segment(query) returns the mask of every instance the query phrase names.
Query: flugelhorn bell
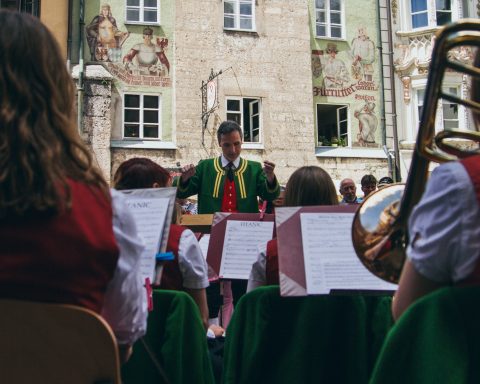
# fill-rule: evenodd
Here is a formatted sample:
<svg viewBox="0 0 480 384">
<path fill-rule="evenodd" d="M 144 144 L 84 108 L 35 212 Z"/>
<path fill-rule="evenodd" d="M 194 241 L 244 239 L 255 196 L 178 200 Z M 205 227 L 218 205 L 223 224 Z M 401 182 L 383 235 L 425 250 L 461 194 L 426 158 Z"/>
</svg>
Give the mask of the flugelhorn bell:
<svg viewBox="0 0 480 384">
<path fill-rule="evenodd" d="M 369 195 L 360 206 L 355 215 L 352 226 L 352 236 L 354 248 L 360 260 L 372 273 L 389 282 L 398 283 L 406 255 L 405 251 L 409 240 L 408 235 L 407 222 L 413 207 L 418 203 L 425 189 L 430 161 L 442 162 L 455 160 L 479 153 L 480 131 L 453 129 L 441 131 L 435 136 L 435 120 L 438 102 L 442 99 L 461 105 L 472 111 L 478 126 L 480 113 L 480 105 L 478 101 L 480 97 L 480 52 L 477 56 L 476 65 L 461 63 L 451 54 L 452 50 L 461 46 L 466 46 L 471 48 L 480 47 L 480 21 L 467 19 L 447 25 L 437 33 L 431 59 L 422 115 L 419 126 L 416 144 L 406 185 L 394 184 L 383 188 Z M 446 71 L 472 76 L 475 100 L 450 94 L 443 89 L 443 78 Z"/>
</svg>

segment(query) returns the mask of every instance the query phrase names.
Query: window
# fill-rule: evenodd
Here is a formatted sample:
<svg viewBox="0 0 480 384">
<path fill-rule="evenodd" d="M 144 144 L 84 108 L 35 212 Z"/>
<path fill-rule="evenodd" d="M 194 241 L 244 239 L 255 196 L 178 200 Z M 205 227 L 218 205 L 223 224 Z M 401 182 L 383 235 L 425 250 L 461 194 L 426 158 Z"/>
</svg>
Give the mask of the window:
<svg viewBox="0 0 480 384">
<path fill-rule="evenodd" d="M 418 28 L 432 26 L 439 26 L 444 25 L 452 21 L 452 0 L 437 0 L 433 1 L 425 0 L 411 0 L 411 6 L 412 28 Z"/>
<path fill-rule="evenodd" d="M 28 13 L 38 17 L 40 14 L 40 0 L 0 0 L 0 8 L 6 8 Z"/>
<path fill-rule="evenodd" d="M 161 118 L 161 98 L 155 95 L 133 94 L 124 94 L 124 101 L 123 122 L 124 134 L 124 138 L 135 139 L 161 139 L 161 128 L 160 124 Z"/>
<path fill-rule="evenodd" d="M 148 23 L 157 24 L 160 22 L 159 7 L 159 0 L 126 0 L 126 21 L 128 22 L 150 24 Z"/>
<path fill-rule="evenodd" d="M 342 38 L 344 34 L 343 0 L 315 0 L 316 35 L 317 37 L 338 38 Z"/>
<path fill-rule="evenodd" d="M 254 0 L 224 0 L 224 29 L 245 30 L 251 31 L 255 29 L 255 21 L 254 4 Z"/>
<path fill-rule="evenodd" d="M 260 99 L 256 98 L 227 98 L 227 115 L 226 113 L 227 120 L 232 120 L 237 122 L 242 127 L 244 136 L 243 141 L 246 143 L 257 143 L 261 142 L 261 119 L 260 112 L 261 106 Z"/>
<path fill-rule="evenodd" d="M 446 100 L 441 100 L 437 111 L 436 122 L 436 130 L 443 130 L 456 129 L 460 128 L 459 113 L 459 104 Z M 418 123 L 419 123 L 422 117 L 425 93 L 425 89 L 417 89 L 417 101 Z M 457 87 L 444 87 L 442 92 L 458 96 L 459 91 Z M 417 128 L 419 124 L 416 124 Z"/>
<path fill-rule="evenodd" d="M 348 130 L 348 106 L 344 105 L 322 104 L 317 104 L 317 128 L 318 146 L 322 146 L 338 145 L 345 146 L 349 145 Z"/>
</svg>

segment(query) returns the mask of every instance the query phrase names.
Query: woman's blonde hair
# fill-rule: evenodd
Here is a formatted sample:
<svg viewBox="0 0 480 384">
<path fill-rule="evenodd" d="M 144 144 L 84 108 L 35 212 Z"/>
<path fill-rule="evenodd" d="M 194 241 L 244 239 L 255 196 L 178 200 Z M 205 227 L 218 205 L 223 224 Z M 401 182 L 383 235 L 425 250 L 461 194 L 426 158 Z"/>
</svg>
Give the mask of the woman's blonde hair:
<svg viewBox="0 0 480 384">
<path fill-rule="evenodd" d="M 57 213 L 71 205 L 71 194 L 67 180 L 72 179 L 89 185 L 99 187 L 108 197 L 108 187 L 100 172 L 93 165 L 92 156 L 82 141 L 77 131 L 74 112 L 75 88 L 73 81 L 60 54 L 60 49 L 52 34 L 37 18 L 26 14 L 4 10 L 0 10 L 0 209 L 0 217 L 19 216 L 35 212 L 44 212 Z"/>
</svg>

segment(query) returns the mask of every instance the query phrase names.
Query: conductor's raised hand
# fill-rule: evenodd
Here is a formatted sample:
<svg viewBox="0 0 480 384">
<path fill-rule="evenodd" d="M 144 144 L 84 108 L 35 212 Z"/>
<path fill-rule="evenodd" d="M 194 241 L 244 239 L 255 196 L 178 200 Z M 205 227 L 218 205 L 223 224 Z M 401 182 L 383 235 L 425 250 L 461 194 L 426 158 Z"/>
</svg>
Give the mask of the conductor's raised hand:
<svg viewBox="0 0 480 384">
<path fill-rule="evenodd" d="M 182 183 L 186 183 L 195 173 L 195 166 L 192 164 L 188 164 L 190 165 L 187 165 L 182 168 L 181 181 Z"/>
<path fill-rule="evenodd" d="M 273 162 L 267 161 L 265 160 L 263 164 L 265 164 L 264 165 L 263 169 L 266 175 L 267 180 L 269 184 L 273 184 L 273 183 L 275 180 L 275 172 L 274 174 L 275 165 Z"/>
</svg>

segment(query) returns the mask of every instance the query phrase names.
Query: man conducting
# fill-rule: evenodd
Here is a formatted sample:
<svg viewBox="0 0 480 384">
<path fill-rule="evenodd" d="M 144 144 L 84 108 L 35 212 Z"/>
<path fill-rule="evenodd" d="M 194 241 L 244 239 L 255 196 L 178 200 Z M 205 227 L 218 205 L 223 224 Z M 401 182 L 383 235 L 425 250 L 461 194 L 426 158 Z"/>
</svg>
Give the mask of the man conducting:
<svg viewBox="0 0 480 384">
<path fill-rule="evenodd" d="M 236 122 L 227 120 L 220 125 L 217 132 L 218 143 L 222 150 L 222 156 L 200 161 L 197 167 L 191 164 L 184 167 L 177 188 L 177 198 L 186 198 L 192 195 L 198 194 L 198 214 L 221 212 L 232 212 L 253 213 L 258 212 L 258 196 L 264 200 L 271 201 L 278 197 L 280 190 L 279 184 L 274 173 L 275 164 L 265 160 L 263 170 L 260 163 L 244 159 L 240 157 L 242 146 L 242 130 Z"/>
</svg>

